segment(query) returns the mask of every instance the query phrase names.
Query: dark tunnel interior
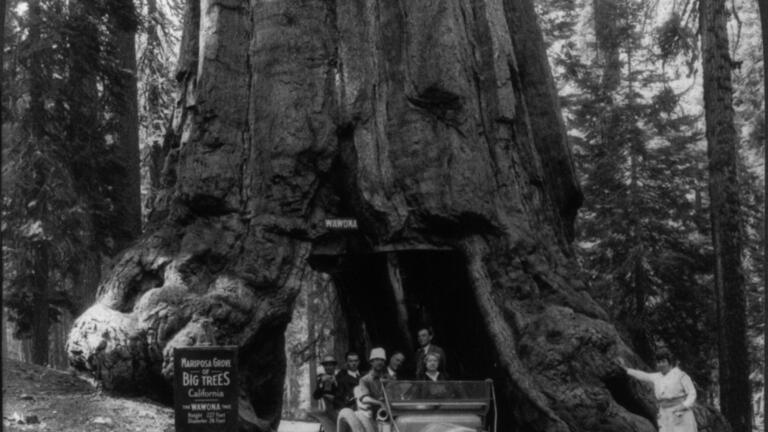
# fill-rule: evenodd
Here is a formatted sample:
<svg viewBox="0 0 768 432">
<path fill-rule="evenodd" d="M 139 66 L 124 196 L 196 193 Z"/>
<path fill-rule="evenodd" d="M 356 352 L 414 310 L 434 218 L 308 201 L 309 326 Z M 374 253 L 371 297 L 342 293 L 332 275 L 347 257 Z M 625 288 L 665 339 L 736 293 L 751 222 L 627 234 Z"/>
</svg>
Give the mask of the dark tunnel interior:
<svg viewBox="0 0 768 432">
<path fill-rule="evenodd" d="M 441 249 L 437 250 L 413 250 L 348 254 L 340 255 L 329 261 L 334 263 L 331 273 L 337 288 L 343 312 L 346 318 L 350 349 L 366 354 L 373 346 L 383 346 L 388 354 L 398 349 L 406 355 L 406 361 L 403 370 L 405 378 L 412 378 L 415 368 L 416 332 L 427 325 L 434 330 L 433 343 L 443 348 L 447 358 L 447 373 L 451 379 L 468 380 L 493 379 L 499 407 L 510 406 L 507 379 L 498 362 L 498 356 L 479 311 L 466 272 L 466 264 L 461 254 L 453 250 Z M 514 430 L 511 409 L 499 411 L 499 430 Z"/>
</svg>

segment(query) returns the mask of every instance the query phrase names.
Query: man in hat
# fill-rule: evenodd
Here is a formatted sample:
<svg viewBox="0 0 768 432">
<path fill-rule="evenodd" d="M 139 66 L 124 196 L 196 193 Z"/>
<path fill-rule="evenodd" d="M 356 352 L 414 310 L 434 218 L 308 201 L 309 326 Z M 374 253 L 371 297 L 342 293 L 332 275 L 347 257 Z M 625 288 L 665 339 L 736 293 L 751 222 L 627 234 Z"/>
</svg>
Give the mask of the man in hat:
<svg viewBox="0 0 768 432">
<path fill-rule="evenodd" d="M 323 400 L 327 411 L 337 410 L 341 408 L 342 401 L 337 401 L 338 385 L 335 375 L 335 370 L 337 363 L 333 355 L 325 355 L 321 361 L 322 369 L 318 369 L 317 378 L 317 386 L 313 393 L 313 398 Z"/>
<path fill-rule="evenodd" d="M 336 396 L 340 402 L 342 406 L 346 406 L 352 408 L 355 406 L 354 388 L 358 385 L 361 375 L 359 370 L 360 358 L 358 354 L 353 351 L 349 351 L 345 356 L 346 363 L 345 368 L 340 370 L 336 375 L 336 380 L 338 384 L 338 391 Z"/>
<path fill-rule="evenodd" d="M 425 327 L 418 330 L 417 335 L 417 339 L 420 346 L 415 355 L 416 361 L 416 376 L 419 377 L 423 375 L 425 371 L 425 358 L 426 354 L 431 353 L 437 354 L 440 360 L 439 361 L 438 370 L 442 371 L 446 371 L 446 358 L 444 350 L 438 346 L 433 344 L 432 341 L 434 334 L 431 328 Z"/>
<path fill-rule="evenodd" d="M 369 358 L 371 369 L 366 375 L 361 378 L 359 384 L 354 390 L 354 394 L 357 400 L 359 418 L 366 419 L 370 422 L 374 420 L 376 411 L 383 405 L 384 394 L 381 381 L 387 379 L 386 365 L 386 354 L 384 348 L 376 347 L 371 350 Z"/>
</svg>

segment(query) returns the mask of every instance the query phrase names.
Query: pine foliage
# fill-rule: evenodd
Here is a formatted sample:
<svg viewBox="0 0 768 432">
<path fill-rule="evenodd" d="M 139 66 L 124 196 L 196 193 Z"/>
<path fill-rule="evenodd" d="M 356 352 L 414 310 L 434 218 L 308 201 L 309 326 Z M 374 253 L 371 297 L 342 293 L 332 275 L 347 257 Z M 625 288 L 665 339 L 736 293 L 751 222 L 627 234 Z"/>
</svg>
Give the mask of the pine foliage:
<svg viewBox="0 0 768 432">
<path fill-rule="evenodd" d="M 5 303 L 19 335 L 28 334 L 39 295 L 49 302 L 52 320 L 56 319 L 61 310 L 75 308 L 80 300 L 72 294 L 80 280 L 86 254 L 114 255 L 114 239 L 122 235 L 115 208 L 117 199 L 115 185 L 126 173 L 117 155 L 114 137 L 118 126 L 116 116 L 124 104 L 119 84 L 131 72 L 119 68 L 113 34 L 118 30 L 129 30 L 139 25 L 130 3 L 104 0 L 80 0 L 67 3 L 56 0 L 39 0 L 11 4 L 10 26 L 6 27 L 3 72 L 3 109 L 3 189 L 2 223 L 4 275 L 3 288 Z M 33 276 L 45 271 L 49 286 L 46 294 L 33 285 Z M 42 251 L 48 259 L 41 262 Z"/>
<path fill-rule="evenodd" d="M 696 43 L 679 10 L 655 29 L 649 17 L 653 12 L 645 1 L 610 2 L 611 7 L 594 11 L 588 16 L 569 16 L 582 21 L 571 26 L 575 32 L 590 27 L 594 30 L 579 44 L 578 38 L 565 41 L 561 32 L 548 32 L 577 164 L 585 196 L 585 202 L 577 220 L 577 252 L 593 294 L 607 309 L 646 362 L 652 364 L 655 350 L 660 346 L 669 346 L 700 387 L 711 388 L 715 342 L 711 335 L 715 323 L 712 281 L 712 248 L 708 233 L 709 225 L 706 191 L 706 153 L 702 145 L 703 133 L 699 114 L 689 112 L 681 101 L 686 94 L 673 86 L 679 66 L 666 67 L 680 57 L 695 55 Z M 547 3 L 541 6 L 544 16 L 551 16 Z M 611 28 L 595 25 L 595 21 L 612 23 Z M 586 5 L 573 5 L 578 10 Z"/>
</svg>

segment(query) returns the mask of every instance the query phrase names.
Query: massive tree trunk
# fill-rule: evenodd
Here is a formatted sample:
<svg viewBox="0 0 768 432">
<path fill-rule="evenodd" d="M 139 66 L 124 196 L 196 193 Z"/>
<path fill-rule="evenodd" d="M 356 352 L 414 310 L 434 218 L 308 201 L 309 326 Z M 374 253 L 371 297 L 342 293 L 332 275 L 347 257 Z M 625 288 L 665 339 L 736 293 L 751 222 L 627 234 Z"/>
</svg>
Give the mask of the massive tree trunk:
<svg viewBox="0 0 768 432">
<path fill-rule="evenodd" d="M 313 269 L 331 273 L 348 323 L 350 348 L 367 351 L 374 344 L 405 349 L 410 334 L 426 321 L 434 326 L 455 374 L 468 378 L 494 378 L 500 399 L 501 430 L 550 431 L 653 431 L 655 414 L 646 390 L 630 381 L 612 359 L 620 355 L 638 363 L 578 279 L 569 247 L 575 213 L 581 200 L 542 42 L 530 1 L 286 1 L 264 2 L 202 0 L 188 2 L 178 73 L 182 89 L 177 126 L 179 143 L 168 156 L 165 189 L 143 238 L 127 250 L 100 287 L 97 301 L 76 323 L 67 342 L 72 363 L 88 369 L 96 348 L 104 339 L 110 367 L 105 386 L 129 391 L 168 381 L 153 379 L 153 363 L 139 375 L 119 353 L 130 337 L 156 328 L 164 356 L 162 376 L 171 376 L 173 348 L 208 341 L 239 346 L 242 424 L 253 431 L 277 428 L 285 373 L 284 334 L 297 293 L 313 279 Z M 355 217 L 359 231 L 329 231 L 325 219 Z"/>
<path fill-rule="evenodd" d="M 746 297 L 745 278 L 742 267 L 742 239 L 740 211 L 739 186 L 737 175 L 738 154 L 737 149 L 738 138 L 734 123 L 734 113 L 732 101 L 731 65 L 726 22 L 727 18 L 724 0 L 699 1 L 706 131 L 708 145 L 710 209 L 715 260 L 715 282 L 718 326 L 720 405 L 723 413 L 735 432 L 751 432 L 751 396 L 749 376 L 749 360 L 746 335 Z"/>
</svg>

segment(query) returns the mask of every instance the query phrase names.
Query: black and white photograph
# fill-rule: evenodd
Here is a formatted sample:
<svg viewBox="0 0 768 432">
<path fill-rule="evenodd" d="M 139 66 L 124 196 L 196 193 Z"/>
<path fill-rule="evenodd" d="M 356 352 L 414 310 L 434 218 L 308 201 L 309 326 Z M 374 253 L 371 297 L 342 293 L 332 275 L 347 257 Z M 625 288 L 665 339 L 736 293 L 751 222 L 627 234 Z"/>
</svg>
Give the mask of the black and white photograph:
<svg viewBox="0 0 768 432">
<path fill-rule="evenodd" d="M 768 55 L 768 0 L 2 0 L 2 179 L 2 431 L 27 432 L 767 432 L 768 245 L 766 59 Z"/>
</svg>

